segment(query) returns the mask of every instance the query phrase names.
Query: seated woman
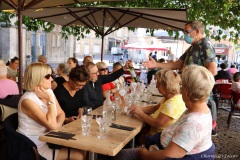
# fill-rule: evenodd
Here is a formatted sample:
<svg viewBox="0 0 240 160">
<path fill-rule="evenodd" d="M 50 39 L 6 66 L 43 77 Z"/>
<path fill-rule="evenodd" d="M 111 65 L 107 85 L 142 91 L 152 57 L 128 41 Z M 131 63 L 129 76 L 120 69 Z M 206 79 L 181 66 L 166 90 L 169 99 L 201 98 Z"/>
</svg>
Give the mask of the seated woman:
<svg viewBox="0 0 240 160">
<path fill-rule="evenodd" d="M 60 63 L 58 66 L 57 71 L 57 75 L 60 77 L 55 78 L 53 82 L 52 83 L 52 89 L 55 90 L 58 85 L 63 85 L 61 84 L 67 81 L 68 81 L 69 77 L 68 76 L 71 69 L 70 68 L 66 63 Z"/>
<path fill-rule="evenodd" d="M 103 95 L 104 99 L 105 97 L 106 99 L 107 91 L 110 91 L 110 99 L 113 100 L 114 100 L 114 94 L 118 91 L 114 84 L 111 82 L 107 83 L 106 83 L 102 85 Z M 96 64 L 99 72 L 99 75 L 108 75 L 109 73 L 108 74 L 108 69 L 106 63 L 102 61 L 101 62 L 97 62 Z"/>
<path fill-rule="evenodd" d="M 69 58 L 68 58 L 67 62 L 70 68 L 71 69 L 77 67 L 75 66 L 79 66 L 78 61 L 76 58 L 72 57 L 71 57 Z"/>
<path fill-rule="evenodd" d="M 186 112 L 174 123 L 163 130 L 159 142 L 162 147 L 161 150 L 149 151 L 145 148 L 129 149 L 121 151 L 116 157 L 116 159 L 132 160 L 137 159 L 135 160 L 143 159 L 141 160 L 166 159 L 183 158 L 197 159 L 201 159 L 203 155 L 209 160 L 214 160 L 214 155 L 215 147 L 211 140 L 212 122 L 212 118 L 211 113 L 207 105 L 207 101 L 211 91 L 215 83 L 213 75 L 210 71 L 203 67 L 195 65 L 190 65 L 183 70 L 182 77 L 182 96 L 187 108 Z"/>
<path fill-rule="evenodd" d="M 63 84 L 58 86 L 54 91 L 56 97 L 61 107 L 65 113 L 66 114 L 65 123 L 68 123 L 80 118 L 82 109 L 82 98 L 83 94 L 82 90 L 81 90 L 88 80 L 89 78 L 89 76 L 84 66 L 77 66 L 70 71 L 69 76 L 69 81 L 64 82 Z"/>
<path fill-rule="evenodd" d="M 16 82 L 14 82 L 14 81 L 7 78 L 7 68 L 5 63 L 3 62 L 5 61 L 0 60 L 0 89 L 1 87 L 0 92 L 0 98 L 3 99 L 9 95 L 17 95 L 19 94 L 19 90 Z"/>
<path fill-rule="evenodd" d="M 47 159 L 52 159 L 53 155 L 51 150 L 46 143 L 38 140 L 39 136 L 51 130 L 55 130 L 62 125 L 65 119 L 65 115 L 51 89 L 51 84 L 52 80 L 51 73 L 51 69 L 48 64 L 38 63 L 31 63 L 26 69 L 24 75 L 24 88 L 26 91 L 21 98 L 18 105 L 18 116 L 19 122 L 17 131 L 22 134 L 23 134 L 33 141 L 37 146 L 38 151 L 40 155 Z M 85 159 L 85 151 L 78 150 L 74 149 L 71 149 L 71 159 Z M 55 151 L 56 159 L 63 159 L 67 157 L 67 148 L 63 148 Z"/>
<path fill-rule="evenodd" d="M 18 79 L 16 78 L 18 75 L 19 60 L 19 58 L 17 57 L 15 57 L 11 59 L 6 63 L 7 67 L 7 78 L 10 79 L 15 80 L 13 81 L 18 81 Z"/>
<path fill-rule="evenodd" d="M 156 86 L 158 90 L 163 96 L 164 97 L 158 105 L 145 107 L 137 106 L 134 105 L 132 111 L 130 112 L 139 115 L 151 128 L 148 134 L 148 136 L 152 135 L 158 132 L 162 132 L 162 130 L 168 126 L 176 121 L 182 114 L 186 109 L 185 104 L 180 93 L 180 87 L 181 79 L 177 72 L 171 70 L 163 69 L 154 74 L 157 81 Z M 142 137 L 140 141 L 145 141 L 142 139 L 146 137 Z"/>
</svg>

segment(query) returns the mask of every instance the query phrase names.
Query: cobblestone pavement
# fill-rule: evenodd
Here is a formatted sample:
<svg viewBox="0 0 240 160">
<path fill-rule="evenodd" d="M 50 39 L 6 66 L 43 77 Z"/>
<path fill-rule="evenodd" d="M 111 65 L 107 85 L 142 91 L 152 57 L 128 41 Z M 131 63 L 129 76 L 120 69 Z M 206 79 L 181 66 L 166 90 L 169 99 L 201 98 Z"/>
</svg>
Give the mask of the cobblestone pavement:
<svg viewBox="0 0 240 160">
<path fill-rule="evenodd" d="M 235 160 L 240 159 L 240 118 L 237 118 L 233 117 L 232 120 L 231 124 L 229 129 L 227 129 L 227 120 L 229 112 L 224 110 L 220 109 L 218 114 L 217 127 L 217 131 L 218 135 L 212 137 L 213 141 L 215 144 L 216 145 L 215 158 L 221 160 Z"/>
</svg>

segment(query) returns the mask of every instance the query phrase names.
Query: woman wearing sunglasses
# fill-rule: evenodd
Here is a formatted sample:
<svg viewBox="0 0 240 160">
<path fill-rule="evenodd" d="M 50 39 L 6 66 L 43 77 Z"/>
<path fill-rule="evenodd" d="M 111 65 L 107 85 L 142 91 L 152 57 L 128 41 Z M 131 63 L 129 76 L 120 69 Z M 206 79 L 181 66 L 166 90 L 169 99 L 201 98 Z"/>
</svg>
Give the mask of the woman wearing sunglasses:
<svg viewBox="0 0 240 160">
<path fill-rule="evenodd" d="M 68 123 L 80 118 L 82 109 L 82 100 L 83 94 L 82 90 L 81 90 L 88 80 L 89 78 L 88 72 L 87 74 L 85 67 L 82 65 L 83 66 L 78 66 L 72 69 L 69 74 L 69 80 L 65 82 L 61 85 L 58 85 L 58 86 L 54 91 L 56 97 L 59 103 L 66 115 L 65 122 L 66 123 Z"/>
<path fill-rule="evenodd" d="M 116 87 L 115 87 L 114 83 L 110 82 L 108 83 L 106 83 L 102 85 L 103 94 L 104 98 L 106 98 L 107 92 L 110 91 L 110 99 L 113 100 L 114 100 L 114 95 L 117 91 Z M 96 63 L 99 73 L 99 75 L 108 75 L 109 73 L 109 71 L 105 62 L 101 61 L 102 62 L 98 62 Z"/>
<path fill-rule="evenodd" d="M 24 75 L 24 88 L 26 91 L 21 98 L 18 105 L 18 119 L 19 119 L 17 131 L 22 134 L 26 136 L 30 139 L 37 145 L 38 151 L 40 155 L 47 159 L 52 159 L 52 149 L 50 149 L 46 143 L 38 140 L 39 136 L 51 130 L 55 130 L 62 125 L 65 119 L 65 115 L 51 89 L 51 83 L 53 80 L 51 73 L 51 69 L 48 64 L 38 63 L 31 63 L 26 69 Z M 74 149 L 71 149 L 71 159 L 84 159 L 85 155 L 85 151 L 78 150 Z M 67 157 L 67 148 L 62 148 L 55 151 L 56 159 L 63 159 Z"/>
</svg>

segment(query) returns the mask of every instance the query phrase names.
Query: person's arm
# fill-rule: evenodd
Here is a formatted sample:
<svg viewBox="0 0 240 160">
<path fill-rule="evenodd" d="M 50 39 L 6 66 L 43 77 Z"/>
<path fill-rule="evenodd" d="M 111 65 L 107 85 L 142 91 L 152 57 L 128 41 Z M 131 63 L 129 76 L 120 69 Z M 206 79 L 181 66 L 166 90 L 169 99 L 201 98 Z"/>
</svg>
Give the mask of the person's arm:
<svg viewBox="0 0 240 160">
<path fill-rule="evenodd" d="M 39 97 L 46 97 L 48 98 L 43 98 L 47 101 L 47 105 L 48 109 L 47 113 L 43 112 L 43 111 L 38 104 L 37 104 L 33 101 L 29 99 L 26 99 L 22 101 L 21 105 L 21 109 L 23 113 L 24 113 L 33 119 L 41 125 L 51 130 L 57 129 L 58 128 L 58 124 L 57 117 L 54 104 L 55 103 L 54 99 L 55 100 L 53 96 L 49 96 L 51 95 L 45 90 L 41 89 L 41 91 L 35 91 L 35 92 L 38 96 Z M 62 116 L 61 115 L 59 121 L 63 120 L 62 119 Z"/>
<path fill-rule="evenodd" d="M 176 70 L 180 68 L 181 68 L 182 64 L 183 66 L 183 61 L 180 59 L 178 59 L 178 60 L 174 62 L 162 63 L 157 62 L 151 57 L 149 57 L 149 61 L 143 63 L 144 66 L 148 68 L 163 68 L 167 69 Z"/>
<path fill-rule="evenodd" d="M 141 148 L 143 149 L 139 150 L 139 154 L 138 152 L 140 158 L 142 159 L 140 160 L 160 160 L 168 158 L 181 158 L 185 156 L 187 152 L 187 151 L 182 148 L 176 144 L 172 142 L 171 141 L 167 148 L 163 150 L 153 151 L 149 151 L 145 148 Z"/>
<path fill-rule="evenodd" d="M 216 62 L 210 62 L 205 65 L 205 67 L 214 75 L 212 76 L 216 76 L 218 72 L 217 70 L 217 66 Z"/>
</svg>

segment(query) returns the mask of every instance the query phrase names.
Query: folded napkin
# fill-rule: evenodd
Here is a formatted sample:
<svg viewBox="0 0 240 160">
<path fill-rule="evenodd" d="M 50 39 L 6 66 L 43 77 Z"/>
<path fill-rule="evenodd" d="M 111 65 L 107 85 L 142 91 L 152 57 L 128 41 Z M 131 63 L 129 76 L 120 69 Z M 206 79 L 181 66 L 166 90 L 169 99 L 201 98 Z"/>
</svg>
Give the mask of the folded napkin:
<svg viewBox="0 0 240 160">
<path fill-rule="evenodd" d="M 113 124 L 109 127 L 119 129 L 130 131 L 131 131 L 135 129 L 134 127 L 125 126 L 113 123 L 111 123 Z"/>
<path fill-rule="evenodd" d="M 57 138 L 69 140 L 70 139 L 76 140 L 73 138 L 72 137 L 76 135 L 70 133 L 64 132 L 59 132 L 61 131 L 55 132 L 56 131 L 52 131 L 48 133 L 44 136 L 54 137 Z"/>
<path fill-rule="evenodd" d="M 161 97 L 163 97 L 163 95 L 159 94 L 152 94 L 152 96 Z"/>
</svg>

